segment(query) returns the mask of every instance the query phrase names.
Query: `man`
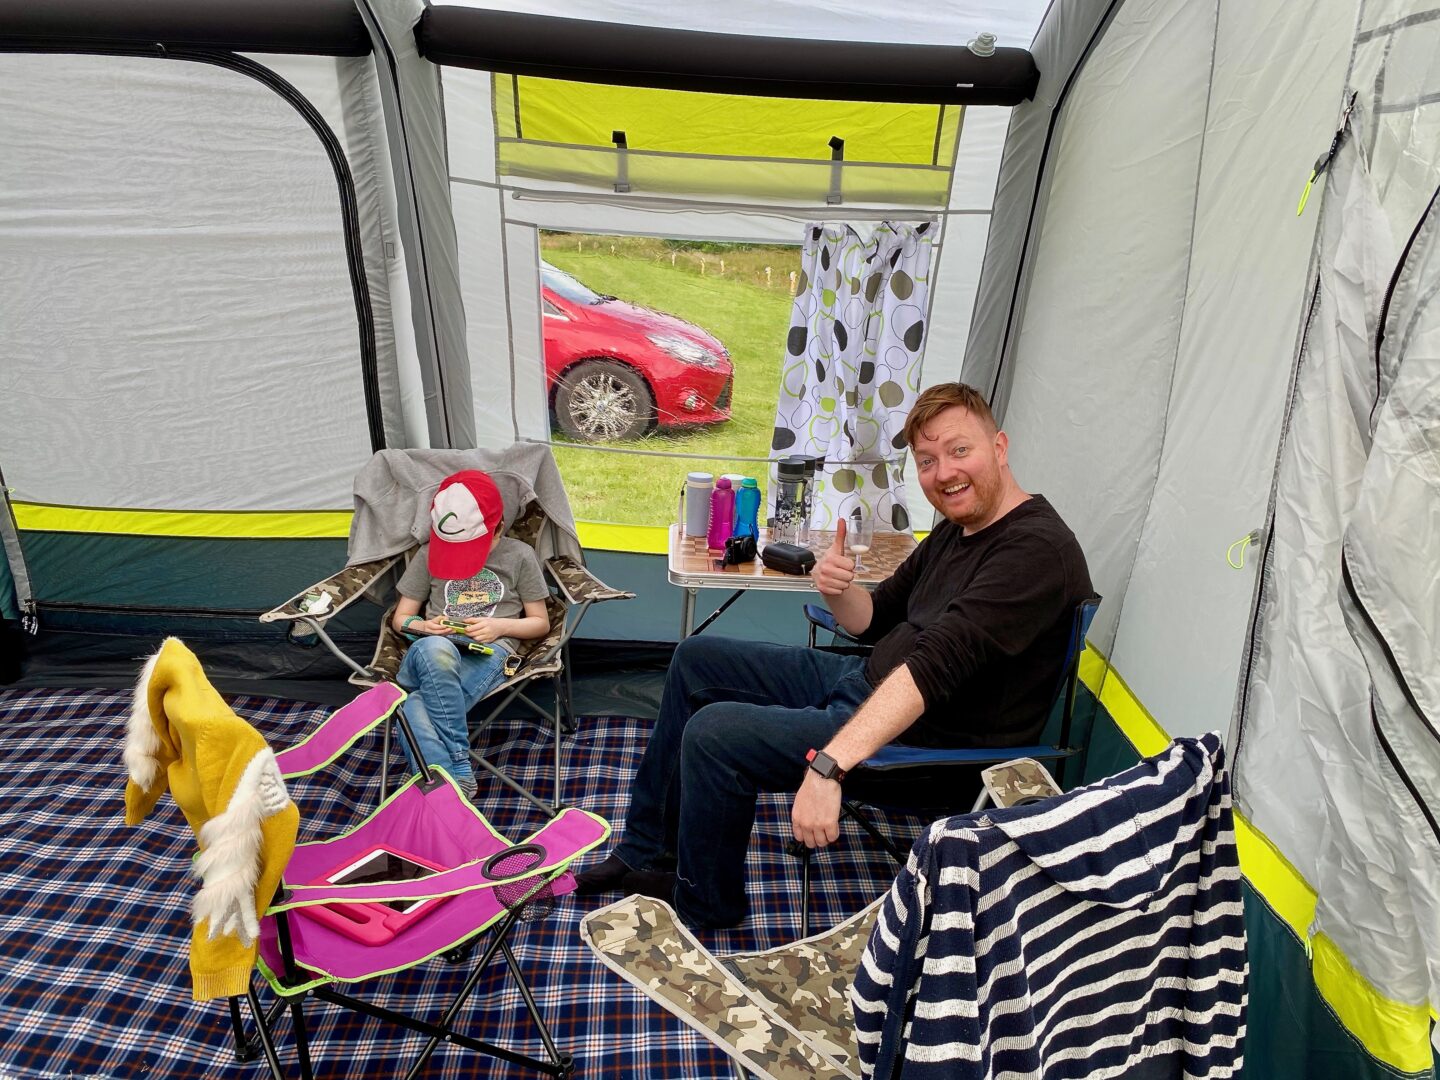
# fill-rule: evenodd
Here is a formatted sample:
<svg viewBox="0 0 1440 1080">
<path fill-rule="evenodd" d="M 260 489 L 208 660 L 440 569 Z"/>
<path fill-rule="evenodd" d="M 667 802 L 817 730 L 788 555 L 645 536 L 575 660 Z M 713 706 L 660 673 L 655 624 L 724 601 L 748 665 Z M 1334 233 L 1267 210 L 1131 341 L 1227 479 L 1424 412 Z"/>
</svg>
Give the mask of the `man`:
<svg viewBox="0 0 1440 1080">
<path fill-rule="evenodd" d="M 693 637 L 679 644 L 667 676 L 658 720 L 637 773 L 623 839 L 603 862 L 578 876 L 582 895 L 617 889 L 671 899 L 686 922 L 703 927 L 734 926 L 745 918 L 744 861 L 759 791 L 797 791 L 791 812 L 794 835 L 813 848 L 838 838 L 842 774 L 891 741 L 933 746 L 1022 746 L 1038 736 L 1060 672 L 1073 609 L 1092 592 L 1083 554 L 1070 530 L 1042 496 L 1025 493 L 1009 470 L 1007 436 L 998 429 L 986 401 L 971 387 L 951 382 L 922 392 L 903 429 L 922 492 L 945 520 L 873 594 L 854 584 L 853 559 L 844 552 L 843 526 L 812 572 L 815 584 L 844 630 L 875 647 L 868 658 L 736 640 Z M 664 870 L 670 855 L 678 857 L 674 874 Z"/>
</svg>

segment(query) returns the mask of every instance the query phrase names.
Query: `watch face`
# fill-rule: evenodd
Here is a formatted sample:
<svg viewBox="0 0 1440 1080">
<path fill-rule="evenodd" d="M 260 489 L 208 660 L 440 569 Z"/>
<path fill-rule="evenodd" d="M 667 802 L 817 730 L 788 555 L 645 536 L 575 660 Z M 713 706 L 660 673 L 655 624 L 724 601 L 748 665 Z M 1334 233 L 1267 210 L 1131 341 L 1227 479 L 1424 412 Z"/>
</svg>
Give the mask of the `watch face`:
<svg viewBox="0 0 1440 1080">
<path fill-rule="evenodd" d="M 807 756 L 812 770 L 816 772 L 826 779 L 837 779 L 841 773 L 837 762 L 823 751 L 813 751 Z"/>
</svg>

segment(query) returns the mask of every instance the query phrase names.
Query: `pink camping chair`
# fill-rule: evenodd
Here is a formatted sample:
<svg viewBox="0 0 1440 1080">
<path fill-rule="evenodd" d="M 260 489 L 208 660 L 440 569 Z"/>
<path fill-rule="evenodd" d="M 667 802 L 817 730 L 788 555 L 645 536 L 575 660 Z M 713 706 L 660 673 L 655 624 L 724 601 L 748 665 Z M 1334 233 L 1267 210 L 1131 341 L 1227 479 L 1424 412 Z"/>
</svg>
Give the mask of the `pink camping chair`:
<svg viewBox="0 0 1440 1080">
<path fill-rule="evenodd" d="M 602 818 L 573 806 L 564 809 L 517 845 L 495 830 L 442 769 L 426 766 L 355 827 L 331 839 L 293 845 L 272 901 L 229 921 L 210 915 L 212 942 L 216 924 L 239 937 L 279 1000 L 267 1015 L 252 985 L 202 988 L 192 945 L 197 997 L 228 996 L 238 1055 L 243 1061 L 263 1053 L 275 1080 L 282 1078 L 274 1038 L 274 1020 L 288 1006 L 302 1078 L 312 1077 L 303 1006 L 308 997 L 388 1020 L 429 1036 L 409 1074 L 416 1075 L 442 1040 L 562 1078 L 573 1073 L 573 1059 L 557 1048 L 506 938 L 515 924 L 547 913 L 555 897 L 574 888 L 569 862 L 605 841 L 611 828 Z M 170 639 L 156 659 L 173 649 L 189 665 L 186 685 L 177 690 L 174 678 L 149 694 L 150 710 L 163 713 L 152 724 L 174 746 L 168 775 L 184 772 L 183 754 L 215 753 L 216 731 L 264 745 L 254 730 L 225 706 L 181 642 Z M 341 756 L 361 737 L 392 717 L 413 747 L 413 736 L 400 708 L 406 693 L 392 683 L 371 687 L 323 722 L 304 741 L 273 757 L 281 799 L 295 815 L 282 782 L 318 772 Z M 404 970 L 442 955 L 454 963 L 468 958 L 486 932 L 490 937 L 466 982 L 437 1025 L 353 997 L 335 988 Z M 506 1049 L 455 1030 L 452 1022 L 498 953 L 516 982 L 545 1049 L 545 1060 Z M 202 701 L 206 738 L 183 741 L 174 734 L 190 721 L 175 721 L 175 712 L 194 709 Z M 193 805 L 182 804 L 208 855 L 214 835 L 197 825 Z M 154 660 L 137 690 L 137 714 L 146 695 Z M 249 1035 L 239 1006 L 245 997 L 255 1020 Z M 196 942 L 204 937 L 201 902 L 196 904 Z M 163 776 L 148 785 L 150 802 L 167 782 Z M 258 928 L 257 942 L 238 928 L 243 921 Z M 221 721 L 210 724 L 209 713 L 225 710 Z M 125 760 L 131 764 L 134 722 Z M 197 864 L 204 881 L 204 854 Z"/>
</svg>

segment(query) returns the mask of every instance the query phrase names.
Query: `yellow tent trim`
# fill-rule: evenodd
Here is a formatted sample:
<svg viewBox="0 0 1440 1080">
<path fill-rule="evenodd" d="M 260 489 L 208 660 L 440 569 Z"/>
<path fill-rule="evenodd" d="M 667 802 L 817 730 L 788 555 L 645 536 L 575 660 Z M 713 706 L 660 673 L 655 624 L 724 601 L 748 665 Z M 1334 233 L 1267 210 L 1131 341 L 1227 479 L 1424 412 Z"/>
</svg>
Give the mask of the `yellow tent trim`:
<svg viewBox="0 0 1440 1080">
<path fill-rule="evenodd" d="M 249 538 L 276 539 L 348 538 L 351 511 L 198 511 L 117 509 L 17 502 L 12 504 L 18 528 L 24 531 L 122 535 L 244 539 Z M 580 521 L 576 523 L 579 540 L 586 550 L 665 555 L 668 547 L 668 527 L 646 526 Z"/>
<path fill-rule="evenodd" d="M 661 526 L 646 526 L 577 521 L 576 525 L 579 541 L 586 551 L 610 551 L 665 555 L 668 550 L 668 528 Z"/>
<path fill-rule="evenodd" d="M 1317 989 L 1345 1029 L 1378 1061 L 1411 1074 L 1428 1069 L 1434 1064 L 1429 1039 L 1430 1015 L 1427 1007 L 1394 1001 L 1381 994 L 1351 963 L 1324 933 L 1309 936 L 1317 904 L 1317 892 L 1269 839 L 1237 812 L 1235 818 L 1238 855 L 1243 874 L 1312 954 L 1312 973 Z M 1171 741 L 1169 736 L 1099 651 L 1088 645 L 1081 662 L 1081 677 L 1126 737 L 1143 757 L 1159 753 Z"/>
<path fill-rule="evenodd" d="M 288 539 L 348 538 L 351 511 L 197 511 L 117 509 L 17 502 L 12 505 L 18 529 L 28 531 L 121 535 L 243 539 L 251 538 Z"/>
<path fill-rule="evenodd" d="M 829 161 L 831 136 L 845 139 L 845 160 L 951 167 L 964 108 L 953 106 L 769 98 L 583 83 L 526 76 L 495 75 L 495 117 L 500 137 L 611 148 L 613 131 L 625 131 L 630 149 L 754 158 L 781 158 Z"/>
<path fill-rule="evenodd" d="M 1333 941 L 1321 932 L 1312 939 L 1313 976 L 1318 989 L 1344 1026 L 1360 1041 L 1367 1051 L 1380 1060 L 1406 1072 L 1417 1073 L 1430 1070 L 1435 1062 L 1429 1039 L 1430 1016 L 1426 1005 L 1410 1005 L 1390 1000 L 1378 992 L 1350 963 Z"/>
</svg>

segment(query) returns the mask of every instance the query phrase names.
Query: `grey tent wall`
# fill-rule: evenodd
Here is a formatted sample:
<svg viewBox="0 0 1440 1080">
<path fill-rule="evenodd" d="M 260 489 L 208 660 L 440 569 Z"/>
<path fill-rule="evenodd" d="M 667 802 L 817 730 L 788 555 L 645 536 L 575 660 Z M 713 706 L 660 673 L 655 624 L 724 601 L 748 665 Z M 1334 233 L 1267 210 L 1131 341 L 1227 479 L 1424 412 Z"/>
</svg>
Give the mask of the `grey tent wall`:
<svg viewBox="0 0 1440 1080">
<path fill-rule="evenodd" d="M 1047 175 L 1045 167 L 1066 90 L 1109 19 L 1123 0 L 1070 0 L 1052 5 L 1030 49 L 1041 74 L 1033 99 L 1013 109 L 998 180 L 986 250 L 961 377 L 987 395 L 998 419 L 1003 420 L 1009 389 L 1009 377 L 1005 357 L 1013 352 L 1026 262 L 1038 232 Z"/>
<path fill-rule="evenodd" d="M 406 0 L 355 0 L 373 44 L 395 184 L 400 227 L 407 254 L 411 302 L 431 446 L 437 448 L 470 448 L 477 444 L 465 335 L 464 309 L 459 287 L 459 255 L 449 199 L 448 169 L 438 69 L 419 56 L 413 31 L 424 5 Z"/>
</svg>

